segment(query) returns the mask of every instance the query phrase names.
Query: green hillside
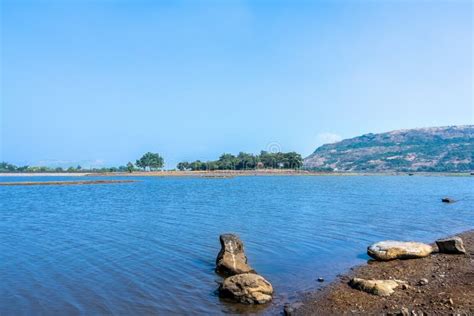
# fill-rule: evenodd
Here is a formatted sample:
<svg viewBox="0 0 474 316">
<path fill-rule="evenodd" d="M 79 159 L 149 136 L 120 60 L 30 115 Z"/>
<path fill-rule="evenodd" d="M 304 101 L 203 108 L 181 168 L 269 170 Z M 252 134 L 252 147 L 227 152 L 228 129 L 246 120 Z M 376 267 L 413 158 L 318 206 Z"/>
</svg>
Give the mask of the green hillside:
<svg viewBox="0 0 474 316">
<path fill-rule="evenodd" d="M 314 153 L 304 159 L 304 167 L 309 169 L 325 171 L 387 172 L 391 171 L 414 172 L 465 172 L 474 170 L 474 125 L 438 127 L 392 131 L 378 134 L 368 134 L 334 143 L 324 145 L 316 149 Z"/>
</svg>

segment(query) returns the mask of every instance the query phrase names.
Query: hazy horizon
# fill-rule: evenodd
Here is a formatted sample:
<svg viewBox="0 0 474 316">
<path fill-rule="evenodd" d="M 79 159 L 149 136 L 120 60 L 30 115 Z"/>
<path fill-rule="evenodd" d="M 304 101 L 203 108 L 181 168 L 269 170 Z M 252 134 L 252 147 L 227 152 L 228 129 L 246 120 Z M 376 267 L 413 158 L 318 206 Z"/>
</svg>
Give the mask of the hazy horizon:
<svg viewBox="0 0 474 316">
<path fill-rule="evenodd" d="M 214 160 L 222 153 L 257 152 L 264 150 L 296 151 L 306 156 L 324 143 L 371 133 L 411 128 L 474 124 L 472 2 L 416 1 L 412 2 L 326 1 L 232 1 L 224 3 L 213 1 L 190 2 L 111 1 L 8 1 L 1 2 L 1 97 L 0 160 L 20 165 L 66 166 L 79 164 L 84 167 L 122 165 L 135 160 L 147 151 L 158 152 L 165 158 L 166 168 L 173 168 L 179 160 Z"/>
</svg>

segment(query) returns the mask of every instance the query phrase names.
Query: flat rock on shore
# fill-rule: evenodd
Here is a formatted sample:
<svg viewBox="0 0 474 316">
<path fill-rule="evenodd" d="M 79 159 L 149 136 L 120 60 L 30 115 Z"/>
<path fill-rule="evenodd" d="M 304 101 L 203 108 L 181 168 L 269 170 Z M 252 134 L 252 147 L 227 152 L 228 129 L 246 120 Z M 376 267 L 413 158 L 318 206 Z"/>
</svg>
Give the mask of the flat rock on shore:
<svg viewBox="0 0 474 316">
<path fill-rule="evenodd" d="M 374 244 L 368 247 L 367 251 L 368 255 L 377 260 L 384 261 L 398 259 L 409 259 L 425 257 L 431 254 L 433 250 L 431 246 L 423 243 L 415 242 L 409 242 L 395 241 L 390 240 L 386 241 L 382 241 Z"/>
</svg>

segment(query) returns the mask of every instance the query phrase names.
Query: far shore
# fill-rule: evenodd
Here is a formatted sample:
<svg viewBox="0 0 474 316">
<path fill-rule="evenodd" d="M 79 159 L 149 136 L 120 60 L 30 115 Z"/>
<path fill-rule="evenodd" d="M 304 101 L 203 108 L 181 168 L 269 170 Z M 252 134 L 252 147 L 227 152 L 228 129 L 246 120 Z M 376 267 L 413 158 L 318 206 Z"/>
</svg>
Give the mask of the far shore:
<svg viewBox="0 0 474 316">
<path fill-rule="evenodd" d="M 77 177 L 91 175 L 95 175 L 91 173 L 41 173 L 37 172 L 39 173 L 0 173 L 0 177 Z"/>
<path fill-rule="evenodd" d="M 135 171 L 131 173 L 127 172 L 103 172 L 99 173 L 89 172 L 71 173 L 65 172 L 59 173 L 0 173 L 0 177 L 81 177 L 85 176 L 104 177 L 131 177 L 193 177 L 216 178 L 229 178 L 239 176 L 473 176 L 470 172 L 457 173 L 443 172 L 417 172 L 413 173 L 405 172 L 369 172 L 365 173 L 359 172 L 320 172 L 304 170 L 282 169 L 260 169 L 256 170 L 224 170 L 202 171 L 178 171 L 174 170 L 160 171 Z"/>
<path fill-rule="evenodd" d="M 137 180 L 89 180 L 91 181 L 85 180 L 87 181 L 36 181 L 32 182 L 28 181 L 10 182 L 0 182 L 0 186 L 26 186 L 49 185 L 57 185 L 61 186 L 66 185 L 79 185 L 102 184 L 107 184 L 126 183 L 137 182 Z"/>
</svg>

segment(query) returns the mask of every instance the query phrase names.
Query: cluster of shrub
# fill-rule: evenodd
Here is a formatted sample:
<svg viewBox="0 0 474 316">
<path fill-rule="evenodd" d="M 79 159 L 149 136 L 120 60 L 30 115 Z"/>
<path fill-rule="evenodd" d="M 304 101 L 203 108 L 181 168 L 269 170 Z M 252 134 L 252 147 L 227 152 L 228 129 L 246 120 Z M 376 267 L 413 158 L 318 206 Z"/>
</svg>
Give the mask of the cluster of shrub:
<svg viewBox="0 0 474 316">
<path fill-rule="evenodd" d="M 33 166 L 18 166 L 5 162 L 0 162 L 0 172 L 5 173 L 58 173 L 62 172 L 73 173 L 94 172 L 94 173 L 117 172 L 126 172 L 131 170 L 129 166 L 94 168 L 84 168 L 79 165 L 75 167 L 69 167 L 65 168 L 59 167 Z M 135 168 L 134 166 L 132 172 Z"/>
<path fill-rule="evenodd" d="M 67 168 L 57 167 L 35 166 L 18 166 L 5 162 L 0 162 L 0 172 L 7 173 L 19 173 L 23 172 L 28 173 L 46 173 L 50 172 L 57 173 L 61 172 L 74 173 L 82 172 L 93 173 L 122 172 L 132 172 L 140 168 L 144 170 L 152 170 L 161 169 L 164 165 L 164 159 L 157 153 L 146 152 L 140 159 L 136 160 L 136 163 L 129 162 L 125 165 L 117 167 L 89 168 L 84 168 L 79 165 L 75 167 L 72 166 Z"/>
<path fill-rule="evenodd" d="M 285 153 L 281 152 L 273 153 L 265 151 L 261 151 L 261 153 L 257 155 L 241 152 L 236 156 L 229 154 L 222 154 L 218 160 L 202 162 L 199 160 L 192 162 L 181 162 L 176 166 L 180 170 L 190 170 L 194 171 L 201 170 L 234 170 L 271 169 L 298 169 L 302 167 L 303 161 L 301 155 L 295 152 L 289 152 Z M 80 166 L 64 168 L 60 167 L 32 166 L 18 166 L 5 162 L 0 162 L 0 172 L 12 173 L 19 172 L 37 173 L 54 172 L 66 172 L 70 173 L 81 172 L 101 173 L 112 172 L 132 172 L 139 169 L 146 170 L 158 170 L 164 167 L 164 159 L 157 153 L 147 152 L 139 159 L 135 163 L 129 162 L 126 165 L 117 167 L 91 168 L 84 168 Z"/>
<path fill-rule="evenodd" d="M 295 152 L 286 152 L 288 153 L 278 152 L 274 153 L 265 151 L 262 151 L 257 155 L 241 152 L 237 156 L 230 154 L 222 154 L 217 161 L 207 161 L 203 162 L 199 160 L 191 162 L 179 162 L 176 169 L 183 170 L 190 170 L 194 171 L 201 170 L 249 170 L 266 168 L 267 169 L 298 169 L 302 167 L 303 161 L 301 155 Z"/>
</svg>

